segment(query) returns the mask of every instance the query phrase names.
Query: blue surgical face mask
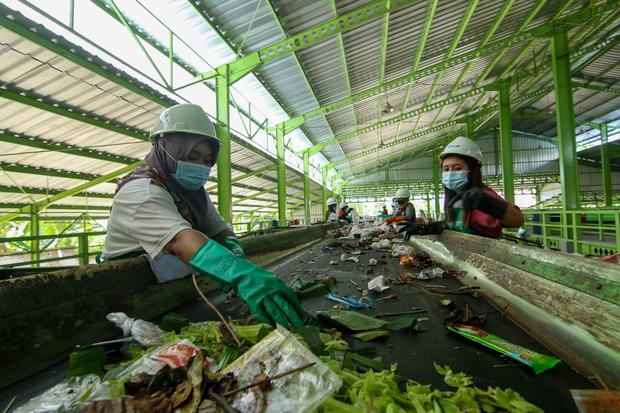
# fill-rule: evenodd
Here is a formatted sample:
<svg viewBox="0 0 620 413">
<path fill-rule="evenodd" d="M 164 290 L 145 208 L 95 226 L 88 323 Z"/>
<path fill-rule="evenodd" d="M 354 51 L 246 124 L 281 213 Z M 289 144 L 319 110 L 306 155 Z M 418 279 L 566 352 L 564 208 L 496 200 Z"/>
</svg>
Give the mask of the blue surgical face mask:
<svg viewBox="0 0 620 413">
<path fill-rule="evenodd" d="M 453 171 L 449 172 L 444 172 L 442 176 L 442 182 L 444 186 L 453 191 L 457 191 L 465 186 L 468 182 L 468 171 Z"/>
<path fill-rule="evenodd" d="M 185 161 L 178 161 L 177 166 L 176 173 L 172 174 L 171 175 L 176 182 L 183 188 L 190 191 L 195 191 L 203 187 L 209 178 L 211 167 L 205 165 L 193 163 Z"/>
</svg>

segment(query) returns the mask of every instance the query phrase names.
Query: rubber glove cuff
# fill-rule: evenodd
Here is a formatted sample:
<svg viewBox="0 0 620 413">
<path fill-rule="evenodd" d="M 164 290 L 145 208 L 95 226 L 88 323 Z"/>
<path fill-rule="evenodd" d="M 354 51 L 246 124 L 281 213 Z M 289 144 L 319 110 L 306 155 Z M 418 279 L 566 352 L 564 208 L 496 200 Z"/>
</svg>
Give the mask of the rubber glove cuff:
<svg viewBox="0 0 620 413">
<path fill-rule="evenodd" d="M 232 236 L 227 236 L 222 242 L 221 240 L 221 244 L 234 254 L 239 257 L 245 258 L 245 254 L 242 245 L 238 239 L 236 237 Z"/>
<path fill-rule="evenodd" d="M 234 287 L 235 283 L 234 276 L 231 270 L 234 266 L 236 261 L 241 259 L 223 246 L 210 238 L 204 243 L 192 257 L 189 264 L 192 269 L 202 274 L 208 274 L 210 277 L 223 284 L 228 284 Z"/>
</svg>

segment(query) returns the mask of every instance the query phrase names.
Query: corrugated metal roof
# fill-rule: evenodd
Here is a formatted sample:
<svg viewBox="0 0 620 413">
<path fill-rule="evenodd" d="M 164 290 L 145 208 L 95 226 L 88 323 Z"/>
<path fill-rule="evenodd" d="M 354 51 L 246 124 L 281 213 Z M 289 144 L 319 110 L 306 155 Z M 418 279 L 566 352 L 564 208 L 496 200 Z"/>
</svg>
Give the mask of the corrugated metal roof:
<svg viewBox="0 0 620 413">
<path fill-rule="evenodd" d="M 448 123 L 471 114 L 481 137 L 496 127 L 497 91 L 489 90 L 431 109 L 424 106 L 513 75 L 512 97 L 514 110 L 513 129 L 530 134 L 553 137 L 555 132 L 553 91 L 527 100 L 518 97 L 552 84 L 549 41 L 543 35 L 426 73 L 412 82 L 404 82 L 389 91 L 375 93 L 339 109 L 308 120 L 300 127 L 286 136 L 295 151 L 415 110 L 423 112 L 325 147 L 313 160 L 312 187 L 317 189 L 320 178 L 315 166 L 331 161 L 346 178 L 353 178 L 385 164 L 397 171 L 394 179 L 406 179 L 408 170 L 396 167 L 402 156 L 407 163 L 413 149 L 442 144 L 448 135 L 463 130 L 463 124 Z M 237 104 L 257 120 L 248 127 L 245 115 L 231 111 L 231 129 L 239 136 L 251 134 L 264 118 L 271 125 L 381 85 L 381 73 L 385 83 L 410 73 L 427 16 L 427 0 L 381 15 L 354 29 L 260 65 L 234 85 L 231 94 Z M 136 1 L 116 0 L 125 16 L 165 50 L 171 30 L 175 37 L 174 53 L 196 71 L 208 70 L 260 49 L 369 3 L 362 0 L 308 2 L 301 0 L 233 0 L 224 2 L 213 0 L 192 0 Z M 159 102 L 132 91 L 10 31 L 0 30 L 0 83 L 12 91 L 115 122 L 139 132 L 147 132 L 163 105 Z M 587 3 L 557 0 L 526 0 L 514 2 L 500 23 L 497 19 L 506 3 L 494 0 L 479 0 L 458 42 L 453 42 L 472 0 L 442 1 L 438 3 L 417 71 L 491 43 L 507 39 L 520 28 L 526 30 L 544 23 L 554 16 L 571 14 L 603 4 L 603 0 Z M 133 135 L 107 130 L 5 98 L 0 98 L 1 126 L 5 133 L 30 136 L 77 147 L 99 147 L 98 151 L 133 159 L 143 158 L 150 146 Z M 162 82 L 121 25 L 89 1 L 76 8 L 76 29 L 108 51 L 113 51 L 121 61 L 95 61 L 119 71 L 126 80 L 126 71 L 162 99 L 199 101 L 212 114 L 215 107 L 213 90 L 197 84 L 174 94 L 161 88 Z M 5 141 L 0 142 L 1 161 L 25 166 L 51 168 L 62 164 L 64 170 L 99 176 L 127 163 L 91 158 L 60 152 L 31 153 L 34 148 Z M 586 124 L 591 121 L 618 124 L 618 94 L 581 88 L 574 92 L 579 144 L 590 145 L 598 135 Z M 598 55 L 595 49 L 573 58 L 574 79 L 600 87 L 618 87 L 620 47 L 614 43 Z M 272 138 L 260 130 L 253 140 L 265 153 L 232 143 L 233 179 L 271 164 L 275 151 Z M 570 26 L 571 51 L 620 35 L 617 25 L 617 11 L 608 9 L 596 25 Z M 0 185 L 66 189 L 82 180 L 6 171 L 0 178 Z M 549 166 L 558 150 L 544 146 L 515 152 L 515 169 L 524 173 Z M 253 188 L 274 189 L 275 171 L 269 171 L 233 184 L 233 196 L 239 199 L 252 193 Z M 287 149 L 288 182 L 298 179 L 302 166 L 300 158 Z M 144 45 L 166 78 L 169 74 L 166 56 L 149 44 Z M 479 141 L 493 149 L 485 155 L 486 171 L 495 174 L 493 136 Z M 101 30 L 82 16 L 99 13 L 110 35 L 100 40 Z M 193 75 L 178 64 L 173 67 L 177 83 L 191 80 Z M 47 4 L 38 5 L 65 22 L 69 14 Z M 289 186 L 291 197 L 301 194 L 301 181 Z M 530 145 L 533 140 L 515 136 L 515 147 Z M 386 54 L 382 55 L 383 28 L 387 23 Z M 25 195 L 9 194 L 11 202 L 25 202 Z M 113 192 L 113 184 L 101 184 L 101 192 Z M 426 134 L 425 130 L 447 124 L 452 125 Z M 491 110 L 479 116 L 472 115 L 485 106 Z M 266 192 L 262 198 L 269 202 L 275 195 Z M 382 111 L 388 102 L 395 111 Z M 95 52 L 105 60 L 105 50 Z M 92 52 L 96 46 L 81 44 Z M 67 32 L 76 42 L 80 39 Z"/>
</svg>

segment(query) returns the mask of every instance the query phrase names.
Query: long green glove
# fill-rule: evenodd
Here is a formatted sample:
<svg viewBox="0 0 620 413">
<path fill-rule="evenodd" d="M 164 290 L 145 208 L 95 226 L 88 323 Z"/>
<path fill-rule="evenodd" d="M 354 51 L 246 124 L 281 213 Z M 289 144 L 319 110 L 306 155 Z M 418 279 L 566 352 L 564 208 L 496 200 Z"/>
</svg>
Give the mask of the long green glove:
<svg viewBox="0 0 620 413">
<path fill-rule="evenodd" d="M 207 240 L 189 261 L 192 269 L 231 286 L 240 298 L 246 302 L 251 312 L 258 317 L 260 321 L 273 324 L 277 323 L 286 327 L 303 324 L 302 319 L 304 313 L 294 292 L 273 274 L 251 262 L 235 255 L 226 248 L 213 240 Z"/>
<path fill-rule="evenodd" d="M 245 254 L 242 246 L 240 242 L 236 237 L 232 236 L 227 236 L 222 242 L 221 240 L 221 244 L 234 254 L 240 257 L 245 258 Z"/>
</svg>

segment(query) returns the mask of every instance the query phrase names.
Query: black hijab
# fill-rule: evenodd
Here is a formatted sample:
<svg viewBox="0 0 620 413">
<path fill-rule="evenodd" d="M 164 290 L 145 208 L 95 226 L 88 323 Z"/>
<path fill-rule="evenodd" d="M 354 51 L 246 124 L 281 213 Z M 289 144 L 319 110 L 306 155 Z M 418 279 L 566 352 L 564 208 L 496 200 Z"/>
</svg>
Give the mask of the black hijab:
<svg viewBox="0 0 620 413">
<path fill-rule="evenodd" d="M 216 161 L 219 150 L 219 143 L 214 139 L 199 135 L 183 133 L 172 133 L 156 139 L 155 143 L 145 160 L 145 164 L 138 167 L 129 174 L 122 177 L 117 183 L 116 194 L 128 182 L 137 179 L 149 177 L 156 184 L 165 188 L 171 195 L 180 214 L 191 223 L 193 228 L 203 233 L 207 233 L 207 196 L 204 186 L 194 191 L 187 191 L 177 183 L 172 176 L 177 170 L 177 160 L 187 160 L 189 155 L 195 146 L 207 139 L 211 145 L 213 158 Z"/>
</svg>

